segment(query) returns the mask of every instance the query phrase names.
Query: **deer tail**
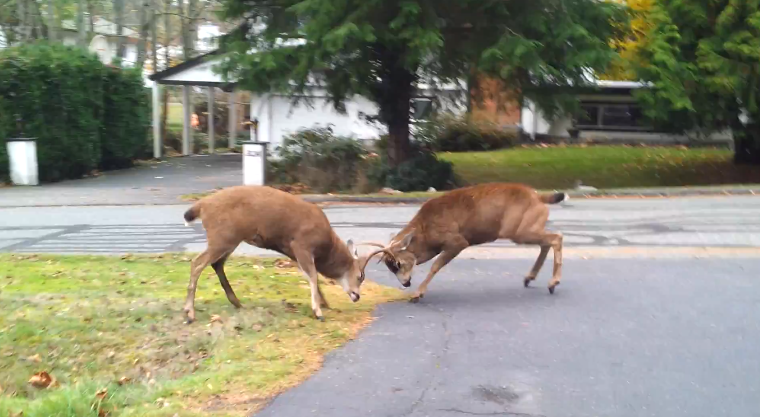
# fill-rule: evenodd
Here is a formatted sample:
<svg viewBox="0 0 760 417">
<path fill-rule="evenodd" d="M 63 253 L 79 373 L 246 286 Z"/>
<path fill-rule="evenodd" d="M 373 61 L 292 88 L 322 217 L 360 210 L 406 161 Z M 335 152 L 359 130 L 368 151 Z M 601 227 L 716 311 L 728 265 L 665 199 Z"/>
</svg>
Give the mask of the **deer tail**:
<svg viewBox="0 0 760 417">
<path fill-rule="evenodd" d="M 190 227 L 190 223 L 201 217 L 201 202 L 199 201 L 194 204 L 191 208 L 187 210 L 184 214 L 185 225 Z"/>
<path fill-rule="evenodd" d="M 542 202 L 546 204 L 556 204 L 564 201 L 568 201 L 570 197 L 565 193 L 556 193 L 552 194 L 541 194 L 539 197 Z"/>
</svg>

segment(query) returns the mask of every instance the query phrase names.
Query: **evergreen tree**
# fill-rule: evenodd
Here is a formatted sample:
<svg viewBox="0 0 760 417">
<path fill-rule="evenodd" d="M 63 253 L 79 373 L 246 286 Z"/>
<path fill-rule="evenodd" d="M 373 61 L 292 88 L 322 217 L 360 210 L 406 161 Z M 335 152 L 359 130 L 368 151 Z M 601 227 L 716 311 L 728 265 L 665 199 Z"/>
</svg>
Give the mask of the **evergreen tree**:
<svg viewBox="0 0 760 417">
<path fill-rule="evenodd" d="M 411 150 L 409 139 L 410 103 L 418 81 L 436 84 L 467 79 L 473 71 L 504 81 L 506 85 L 534 99 L 550 114 L 571 102 L 542 88 L 584 84 L 589 71 L 603 71 L 616 54 L 609 42 L 620 31 L 617 22 L 624 20 L 623 8 L 617 4 L 591 0 L 233 0 L 224 0 L 222 14 L 225 19 L 241 21 L 241 25 L 222 40 L 223 48 L 230 58 L 220 69 L 225 75 L 239 79 L 242 87 L 255 92 L 275 91 L 296 97 L 305 93 L 312 75 L 323 85 L 336 109 L 343 110 L 344 102 L 356 93 L 377 103 L 379 110 L 378 119 L 388 127 L 388 160 L 393 167 L 409 158 Z"/>
<path fill-rule="evenodd" d="M 652 27 L 640 49 L 640 64 L 635 68 L 639 77 L 654 84 L 652 89 L 641 92 L 639 97 L 648 116 L 660 126 L 676 131 L 685 131 L 695 127 L 709 132 L 731 127 L 735 138 L 735 161 L 739 163 L 760 163 L 760 110 L 758 99 L 760 84 L 760 0 L 656 0 L 652 13 Z M 745 125 L 741 119 L 742 108 L 749 116 L 750 122 Z"/>
</svg>

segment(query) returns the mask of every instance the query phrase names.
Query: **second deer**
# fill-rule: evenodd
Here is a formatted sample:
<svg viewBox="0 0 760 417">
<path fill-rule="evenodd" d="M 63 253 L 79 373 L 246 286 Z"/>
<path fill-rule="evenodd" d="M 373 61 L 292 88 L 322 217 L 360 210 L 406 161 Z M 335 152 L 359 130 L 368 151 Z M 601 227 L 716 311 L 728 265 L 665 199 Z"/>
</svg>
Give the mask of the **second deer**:
<svg viewBox="0 0 760 417">
<path fill-rule="evenodd" d="M 457 189 L 425 202 L 410 222 L 385 245 L 371 242 L 365 244 L 380 247 L 385 253 L 381 259 L 404 287 L 410 287 L 413 267 L 437 257 L 424 281 L 420 285 L 410 301 L 416 302 L 423 297 L 433 276 L 465 249 L 471 246 L 492 242 L 498 239 L 508 239 L 518 244 L 540 245 L 540 252 L 534 265 L 524 280 L 525 288 L 536 278 L 551 248 L 553 250 L 554 260 L 553 276 L 548 285 L 549 292 L 553 294 L 556 286 L 561 282 L 563 234 L 546 232 L 545 228 L 549 213 L 548 204 L 555 204 L 570 199 L 565 193 L 540 194 L 535 190 L 522 184 L 492 183 Z"/>
</svg>

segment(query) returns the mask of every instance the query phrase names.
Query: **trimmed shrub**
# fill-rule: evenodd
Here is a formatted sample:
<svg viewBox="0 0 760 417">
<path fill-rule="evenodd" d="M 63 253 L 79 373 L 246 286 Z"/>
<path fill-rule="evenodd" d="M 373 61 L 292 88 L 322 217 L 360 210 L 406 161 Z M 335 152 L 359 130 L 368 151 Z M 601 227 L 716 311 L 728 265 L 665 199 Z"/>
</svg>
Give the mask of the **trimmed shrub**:
<svg viewBox="0 0 760 417">
<path fill-rule="evenodd" d="M 447 117 L 444 116 L 422 123 L 413 134 L 418 141 L 426 143 L 435 151 L 453 152 L 484 151 L 513 147 L 519 140 L 519 131 L 515 128 L 504 128 L 495 123 L 488 121 L 477 121 L 467 117 Z"/>
<path fill-rule="evenodd" d="M 371 166 L 368 171 L 367 176 L 370 182 L 378 187 L 387 187 L 404 192 L 417 191 L 425 191 L 432 187 L 438 190 L 452 189 L 458 183 L 451 162 L 441 160 L 423 143 L 413 141 L 412 146 L 413 157 L 394 168 L 389 167 L 385 156 L 379 158 Z M 377 144 L 378 149 L 385 153 L 387 138 L 383 137 Z"/>
<path fill-rule="evenodd" d="M 81 177 L 98 168 L 121 168 L 131 165 L 132 160 L 145 154 L 148 147 L 146 138 L 149 107 L 147 94 L 139 72 L 105 67 L 96 56 L 81 48 L 39 42 L 6 49 L 0 52 L 0 130 L 4 138 L 18 133 L 15 120 L 17 115 L 22 118 L 24 136 L 36 138 L 40 181 L 47 182 Z M 0 177 L 7 172 L 6 167 Z"/>
<path fill-rule="evenodd" d="M 150 129 L 150 90 L 144 87 L 141 72 L 136 69 L 123 69 L 116 67 L 106 67 L 104 70 L 103 109 L 101 140 L 102 156 L 99 167 L 104 170 L 131 167 L 134 159 L 145 157 L 150 155 L 149 133 Z"/>
<path fill-rule="evenodd" d="M 367 151 L 361 143 L 355 139 L 347 137 L 335 136 L 331 128 L 318 128 L 302 129 L 291 135 L 285 136 L 281 146 L 277 148 L 275 152 L 279 159 L 268 162 L 270 179 L 273 183 L 302 183 L 313 189 L 321 192 L 353 190 L 359 181 L 361 173 L 364 168 Z"/>
<path fill-rule="evenodd" d="M 0 95 L 4 97 L 1 113 L 8 114 L 5 123 L 19 115 L 23 121 L 23 129 L 25 136 L 36 138 L 40 181 L 51 181 L 82 176 L 97 168 L 100 158 L 100 117 L 102 109 L 102 65 L 95 56 L 77 48 L 42 43 L 25 45 L 8 49 L 0 53 Z M 15 123 L 11 126 L 6 125 L 5 131 L 16 132 Z"/>
</svg>

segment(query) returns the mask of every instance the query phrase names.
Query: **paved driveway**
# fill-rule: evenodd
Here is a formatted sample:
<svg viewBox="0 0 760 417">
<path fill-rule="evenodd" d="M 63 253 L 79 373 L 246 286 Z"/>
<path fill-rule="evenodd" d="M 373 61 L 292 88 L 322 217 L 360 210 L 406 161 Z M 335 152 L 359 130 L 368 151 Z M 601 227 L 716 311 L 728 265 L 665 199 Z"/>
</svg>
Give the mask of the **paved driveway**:
<svg viewBox="0 0 760 417">
<path fill-rule="evenodd" d="M 150 163 L 130 169 L 104 172 L 101 176 L 91 178 L 65 181 L 34 187 L 18 187 L 0 188 L 0 207 L 86 205 L 177 204 L 180 195 L 203 192 L 217 188 L 242 184 L 242 156 L 238 154 L 225 154 L 223 155 L 200 155 L 173 158 L 157 163 Z"/>
</svg>

